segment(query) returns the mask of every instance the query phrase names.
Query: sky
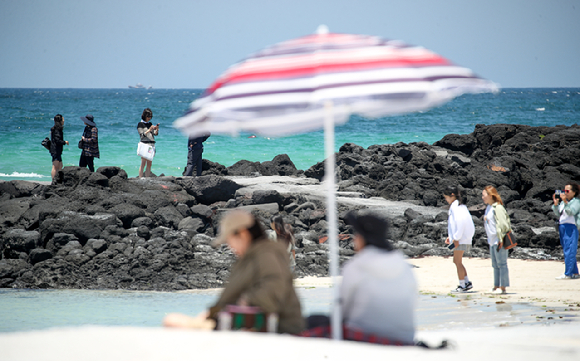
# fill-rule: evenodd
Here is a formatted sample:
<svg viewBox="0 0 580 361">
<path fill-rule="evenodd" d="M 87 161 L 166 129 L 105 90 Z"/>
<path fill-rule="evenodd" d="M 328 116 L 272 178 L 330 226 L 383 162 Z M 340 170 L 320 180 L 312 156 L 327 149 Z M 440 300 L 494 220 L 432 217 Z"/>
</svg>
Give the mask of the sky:
<svg viewBox="0 0 580 361">
<path fill-rule="evenodd" d="M 139 83 L 156 88 L 205 88 L 229 66 L 265 47 L 281 41 L 313 33 L 320 24 L 326 24 L 331 32 L 376 35 L 384 38 L 401 40 L 413 45 L 421 45 L 505 87 L 580 87 L 580 0 L 408 0 L 400 1 L 378 0 L 204 0 L 138 0 L 0 0 L 0 88 L 122 88 Z"/>
</svg>

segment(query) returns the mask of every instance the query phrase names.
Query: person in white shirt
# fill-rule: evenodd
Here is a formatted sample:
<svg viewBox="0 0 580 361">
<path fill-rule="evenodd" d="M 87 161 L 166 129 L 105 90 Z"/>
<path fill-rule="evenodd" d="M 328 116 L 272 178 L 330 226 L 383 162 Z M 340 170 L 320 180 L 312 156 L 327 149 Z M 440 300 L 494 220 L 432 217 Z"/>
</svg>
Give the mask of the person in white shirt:
<svg viewBox="0 0 580 361">
<path fill-rule="evenodd" d="M 448 236 L 445 242 L 453 252 L 453 261 L 456 266 L 460 285 L 451 292 L 467 292 L 473 288 L 473 284 L 469 280 L 466 269 L 462 262 L 463 254 L 471 250 L 472 241 L 475 231 L 474 224 L 468 209 L 463 203 L 463 199 L 460 190 L 455 186 L 448 186 L 443 193 L 445 199 L 450 206 L 448 216 Z"/>
<path fill-rule="evenodd" d="M 417 286 L 412 268 L 400 251 L 395 250 L 387 238 L 388 225 L 386 220 L 379 216 L 371 213 L 358 214 L 351 212 L 345 216 L 346 223 L 354 227 L 354 248 L 357 254 L 344 265 L 343 272 L 343 277 L 340 289 L 340 297 L 343 314 L 343 325 L 350 329 L 355 329 L 405 344 L 413 344 L 415 331 L 415 312 L 417 300 Z"/>
</svg>

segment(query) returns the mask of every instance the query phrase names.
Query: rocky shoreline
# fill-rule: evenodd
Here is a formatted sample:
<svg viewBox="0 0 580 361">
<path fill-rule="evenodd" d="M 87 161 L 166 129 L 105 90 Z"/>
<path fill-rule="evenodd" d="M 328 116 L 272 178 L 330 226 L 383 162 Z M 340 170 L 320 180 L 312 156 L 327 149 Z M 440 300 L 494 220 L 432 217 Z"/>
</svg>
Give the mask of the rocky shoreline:
<svg viewBox="0 0 580 361">
<path fill-rule="evenodd" d="M 229 167 L 204 160 L 202 177 L 163 176 L 144 179 L 128 178 L 125 171 L 117 167 L 101 167 L 94 173 L 78 167 L 66 167 L 59 173 L 57 185 L 47 185 L 17 180 L 0 183 L 0 287 L 29 288 L 63 288 L 165 290 L 220 287 L 228 277 L 233 255 L 226 247 L 215 249 L 209 245 L 216 232 L 220 217 L 229 209 L 243 207 L 253 212 L 266 225 L 271 214 L 280 213 L 293 227 L 298 241 L 296 276 L 327 276 L 328 272 L 324 192 L 322 184 L 324 170 L 322 162 L 305 171 L 297 170 L 287 155 L 280 155 L 268 162 L 241 161 Z M 555 226 L 556 220 L 550 209 L 552 193 L 571 181 L 580 183 L 580 126 L 537 127 L 499 124 L 489 126 L 477 125 L 473 134 L 449 135 L 431 145 L 424 143 L 375 145 L 366 149 L 351 143 L 344 144 L 336 155 L 337 171 L 340 253 L 341 263 L 353 256 L 351 229 L 343 223 L 343 215 L 350 209 L 373 209 L 390 217 L 392 242 L 409 257 L 451 254 L 443 245 L 447 230 L 447 212 L 440 192 L 449 183 L 459 183 L 465 190 L 476 227 L 472 256 L 486 257 L 488 252 L 481 216 L 484 209 L 480 197 L 482 188 L 490 184 L 497 187 L 506 204 L 519 245 L 509 257 L 528 259 L 563 259 Z"/>
</svg>

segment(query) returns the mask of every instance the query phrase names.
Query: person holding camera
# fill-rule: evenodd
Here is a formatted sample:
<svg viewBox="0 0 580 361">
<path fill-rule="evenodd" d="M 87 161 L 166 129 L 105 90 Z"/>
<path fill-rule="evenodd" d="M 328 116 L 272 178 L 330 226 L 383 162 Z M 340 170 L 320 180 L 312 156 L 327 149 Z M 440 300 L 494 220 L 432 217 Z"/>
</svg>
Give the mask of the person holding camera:
<svg viewBox="0 0 580 361">
<path fill-rule="evenodd" d="M 509 272 L 507 264 L 508 250 L 503 247 L 503 239 L 505 235 L 511 228 L 510 220 L 501 198 L 496 188 L 490 185 L 484 188 L 482 192 L 482 199 L 487 206 L 485 211 L 484 220 L 484 227 L 486 231 L 488 243 L 490 247 L 490 254 L 494 275 L 494 285 L 490 293 L 499 294 L 506 294 L 506 289 L 509 285 Z"/>
<path fill-rule="evenodd" d="M 580 279 L 576 258 L 578 246 L 580 219 L 579 185 L 575 183 L 570 183 L 565 186 L 564 191 L 557 190 L 553 195 L 553 204 L 552 209 L 559 218 L 559 228 L 560 242 L 563 249 L 565 265 L 565 273 L 555 278 L 558 280 L 573 279 Z"/>
<path fill-rule="evenodd" d="M 140 136 L 140 142 L 148 145 L 155 146 L 155 141 L 154 136 L 158 135 L 159 129 L 159 123 L 156 125 L 152 125 L 151 120 L 153 115 L 151 108 L 145 108 L 142 114 L 142 119 L 137 126 L 137 129 Z M 141 164 L 139 170 L 139 176 L 140 178 L 144 177 L 144 169 L 146 165 L 147 169 L 145 171 L 145 177 L 151 177 L 151 171 L 152 161 L 142 157 L 141 160 Z"/>
<path fill-rule="evenodd" d="M 465 266 L 462 263 L 463 254 L 470 251 L 475 230 L 474 224 L 469 211 L 463 201 L 462 195 L 457 186 L 448 186 L 443 192 L 445 200 L 450 206 L 448 216 L 448 236 L 445 242 L 449 249 L 453 250 L 453 261 L 456 266 L 460 285 L 451 292 L 466 292 L 472 289 L 473 285 L 469 280 Z"/>
</svg>

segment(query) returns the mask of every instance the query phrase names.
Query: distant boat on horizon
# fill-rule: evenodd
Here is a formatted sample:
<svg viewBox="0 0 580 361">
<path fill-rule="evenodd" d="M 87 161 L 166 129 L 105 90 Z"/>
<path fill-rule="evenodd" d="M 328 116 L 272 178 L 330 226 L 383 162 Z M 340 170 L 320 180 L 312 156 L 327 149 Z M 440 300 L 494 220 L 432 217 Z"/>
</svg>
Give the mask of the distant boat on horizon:
<svg viewBox="0 0 580 361">
<path fill-rule="evenodd" d="M 140 83 L 138 83 L 134 86 L 130 85 L 128 87 L 132 89 L 152 89 L 152 86 L 151 85 L 148 87 L 147 88 Z"/>
</svg>

